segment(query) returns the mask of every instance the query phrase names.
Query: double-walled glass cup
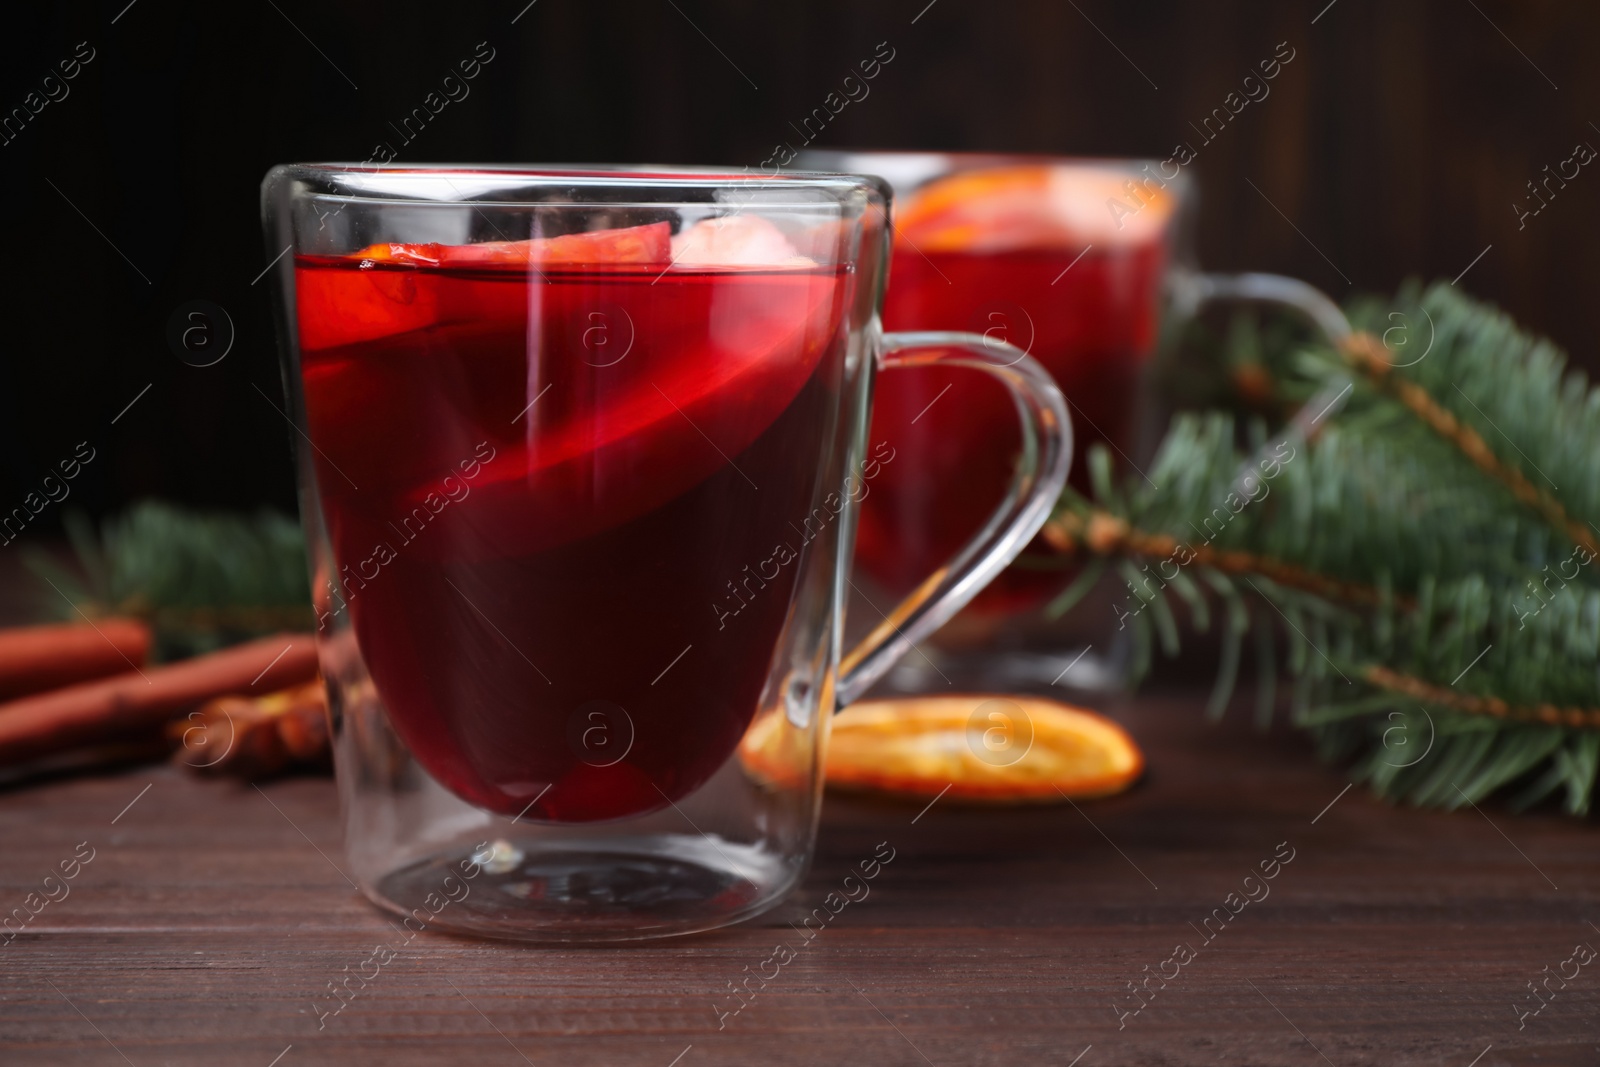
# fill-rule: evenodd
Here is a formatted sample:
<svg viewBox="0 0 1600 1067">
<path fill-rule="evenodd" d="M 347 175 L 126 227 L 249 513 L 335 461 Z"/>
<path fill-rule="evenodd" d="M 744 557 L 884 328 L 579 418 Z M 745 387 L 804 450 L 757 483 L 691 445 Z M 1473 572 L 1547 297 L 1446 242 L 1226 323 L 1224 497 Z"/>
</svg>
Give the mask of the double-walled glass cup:
<svg viewBox="0 0 1600 1067">
<path fill-rule="evenodd" d="M 891 182 L 898 204 L 884 322 L 889 329 L 963 329 L 982 333 L 990 343 L 1012 342 L 1041 363 L 1061 387 L 1077 427 L 1079 449 L 1070 484 L 1091 493 L 1086 445 L 1104 443 L 1123 477 L 1141 470 L 1159 429 L 1148 374 L 1164 345 L 1207 302 L 1239 300 L 1286 306 L 1338 342 L 1350 331 L 1338 306 L 1308 284 L 1272 274 L 1202 274 L 1192 253 L 1197 201 L 1190 175 L 1173 161 L 947 153 L 806 151 L 799 166 L 877 174 Z M 889 380 L 874 404 L 872 435 L 904 442 L 899 461 L 863 508 L 856 562 L 875 590 L 894 595 L 915 587 L 922 573 L 983 523 L 1018 452 L 1005 395 L 983 383 L 960 383 L 938 366 Z M 1053 621 L 1043 609 L 1074 580 L 1042 542 L 990 586 L 926 651 L 944 667 L 934 675 L 920 657 L 904 664 L 908 687 L 944 687 L 946 673 L 965 674 L 972 660 L 989 684 L 1005 681 L 1115 688 L 1124 675 L 1115 611 L 1127 597 L 1108 581 L 1082 599 L 1072 617 Z"/>
<path fill-rule="evenodd" d="M 882 334 L 889 192 L 878 179 L 814 174 L 770 178 L 691 170 L 302 165 L 274 168 L 262 186 L 268 250 L 280 263 L 285 381 L 296 427 L 299 473 L 350 873 L 376 904 L 428 926 L 508 938 L 567 941 L 645 938 L 723 926 L 771 907 L 801 878 L 813 848 L 829 717 L 974 596 L 1036 534 L 1064 484 L 1072 453 L 1068 415 L 1051 377 L 1020 351 L 965 333 Z M 858 504 L 899 459 L 895 440 L 867 440 L 874 371 L 936 364 L 983 370 L 1010 392 L 1021 428 L 1021 458 L 990 520 L 846 656 L 840 635 Z"/>
</svg>

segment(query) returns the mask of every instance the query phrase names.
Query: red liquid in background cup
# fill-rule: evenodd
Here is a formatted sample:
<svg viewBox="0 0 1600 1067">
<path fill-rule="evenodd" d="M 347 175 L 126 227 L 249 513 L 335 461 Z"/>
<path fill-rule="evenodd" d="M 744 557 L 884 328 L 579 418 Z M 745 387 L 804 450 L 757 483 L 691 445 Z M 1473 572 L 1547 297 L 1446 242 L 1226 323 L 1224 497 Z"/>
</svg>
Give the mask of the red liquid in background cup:
<svg viewBox="0 0 1600 1067">
<path fill-rule="evenodd" d="M 469 802 L 504 815 L 566 823 L 616 818 L 662 808 L 704 783 L 733 751 L 759 704 L 800 566 L 775 548 L 805 549 L 787 520 L 808 514 L 818 494 L 819 464 L 837 412 L 849 275 L 792 258 L 780 264 L 706 265 L 700 255 L 673 257 L 665 224 L 536 241 L 457 246 L 377 246 L 352 256 L 298 258 L 296 278 L 304 399 L 327 531 L 343 581 L 332 608 L 349 612 L 365 664 L 402 740 L 437 780 Z M 732 619 L 711 607 L 728 599 L 728 582 L 770 559 L 778 570 Z"/>
<path fill-rule="evenodd" d="M 1110 170 L 1032 166 L 959 174 L 911 194 L 900 213 L 883 318 L 886 330 L 957 330 L 981 333 L 1024 349 L 1051 373 L 1068 399 L 1075 441 L 1071 485 L 1087 492 L 1086 454 L 1091 443 L 1105 441 L 1131 455 L 1140 379 L 1157 340 L 1170 202 L 1146 192 L 1147 205 L 1125 216 L 1107 209 L 1108 198 L 1138 206 L 1121 185 L 1127 176 Z M 901 596 L 953 556 L 998 506 L 1010 481 L 1021 442 L 1014 403 L 1001 385 L 971 370 L 943 368 L 901 369 L 881 380 L 875 392 L 870 439 L 894 446 L 897 461 L 885 467 L 862 506 L 855 560 L 880 583 Z M 1065 584 L 1061 572 L 1010 569 L 982 592 L 968 611 L 990 615 L 1036 607 Z"/>
</svg>

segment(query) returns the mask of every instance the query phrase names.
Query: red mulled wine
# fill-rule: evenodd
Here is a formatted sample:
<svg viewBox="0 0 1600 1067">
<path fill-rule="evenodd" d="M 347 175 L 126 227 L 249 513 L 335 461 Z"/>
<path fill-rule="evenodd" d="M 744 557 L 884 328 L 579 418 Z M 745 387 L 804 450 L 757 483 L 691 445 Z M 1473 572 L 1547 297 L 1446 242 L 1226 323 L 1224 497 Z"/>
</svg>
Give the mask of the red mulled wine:
<svg viewBox="0 0 1600 1067">
<path fill-rule="evenodd" d="M 347 611 L 366 666 L 398 734 L 431 775 L 467 801 L 505 815 L 567 823 L 616 818 L 660 808 L 700 786 L 730 756 L 761 701 L 808 539 L 794 525 L 823 495 L 815 460 L 835 430 L 849 275 L 803 260 L 722 265 L 673 253 L 666 223 L 526 242 L 372 247 L 349 257 L 300 257 L 295 271 L 304 398 L 325 525 L 340 571 L 324 599 L 329 616 Z"/>
<path fill-rule="evenodd" d="M 1070 402 L 1076 446 L 1071 482 L 1086 491 L 1088 445 L 1103 440 L 1123 455 L 1133 453 L 1138 385 L 1156 340 L 1163 275 L 1167 265 L 1166 202 L 1153 202 L 1119 230 L 1103 204 L 1108 192 L 1126 196 L 1093 173 L 1081 175 L 1074 168 L 1028 167 L 956 175 L 910 197 L 898 225 L 883 321 L 887 330 L 960 330 L 977 332 L 1025 350 L 1049 370 Z M 875 395 L 870 439 L 891 443 L 901 459 L 887 469 L 862 507 L 856 559 L 867 572 L 896 593 L 904 593 L 953 555 L 1000 503 L 1020 445 L 1013 402 L 996 382 L 966 370 L 931 367 L 904 370 L 885 380 Z M 993 613 L 1030 608 L 1062 586 L 1060 572 L 1035 572 L 1013 567 L 987 588 L 968 611 Z"/>
</svg>

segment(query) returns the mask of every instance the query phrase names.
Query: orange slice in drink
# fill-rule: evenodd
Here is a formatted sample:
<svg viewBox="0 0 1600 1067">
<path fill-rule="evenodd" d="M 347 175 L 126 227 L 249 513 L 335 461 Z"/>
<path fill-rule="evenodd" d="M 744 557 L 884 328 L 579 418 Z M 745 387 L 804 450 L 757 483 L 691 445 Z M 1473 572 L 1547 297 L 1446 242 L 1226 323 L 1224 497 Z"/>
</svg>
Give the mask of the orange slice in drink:
<svg viewBox="0 0 1600 1067">
<path fill-rule="evenodd" d="M 383 243 L 371 245 L 348 256 L 353 259 L 427 266 L 525 266 L 531 263 L 539 266 L 660 263 L 668 263 L 671 252 L 671 227 L 666 221 L 640 226 L 513 241 L 494 241 L 460 245 Z"/>
<path fill-rule="evenodd" d="M 1164 179 L 1147 165 L 1143 172 L 1112 164 L 1076 163 L 1031 165 L 963 171 L 936 180 L 910 193 L 895 214 L 897 237 L 923 251 L 999 251 L 1019 248 L 1103 246 L 1146 242 L 1166 227 L 1176 202 Z"/>
<path fill-rule="evenodd" d="M 298 271 L 297 276 L 297 312 L 302 348 L 321 349 L 374 340 L 426 328 L 449 318 L 490 317 L 499 311 L 526 313 L 526 294 L 507 289 L 500 296 L 510 306 L 454 308 L 442 302 L 438 284 L 419 281 L 413 268 L 497 268 L 511 273 L 539 268 L 668 265 L 671 254 L 671 225 L 663 222 L 641 226 L 519 241 L 498 241 L 464 245 L 388 243 L 373 244 L 342 258 L 375 269 Z"/>
<path fill-rule="evenodd" d="M 949 799 L 988 804 L 1047 803 L 1119 793 L 1139 778 L 1145 764 L 1141 751 L 1122 727 L 1096 713 L 1038 697 L 979 694 L 963 696 L 936 696 L 860 702 L 833 717 L 827 758 L 826 783 L 837 788 L 927 798 L 943 794 Z M 760 718 L 742 742 L 741 755 L 747 768 L 759 778 L 784 782 L 793 778 L 792 732 L 780 714 Z"/>
</svg>

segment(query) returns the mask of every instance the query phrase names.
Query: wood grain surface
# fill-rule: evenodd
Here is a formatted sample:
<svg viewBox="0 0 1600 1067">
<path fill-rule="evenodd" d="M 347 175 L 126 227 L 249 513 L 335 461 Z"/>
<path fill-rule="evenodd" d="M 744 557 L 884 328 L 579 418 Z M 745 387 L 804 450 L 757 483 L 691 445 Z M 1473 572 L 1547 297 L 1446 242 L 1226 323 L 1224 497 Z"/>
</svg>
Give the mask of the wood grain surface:
<svg viewBox="0 0 1600 1067">
<path fill-rule="evenodd" d="M 1215 728 L 1202 721 L 1200 696 L 1181 692 L 1130 699 L 1108 708 L 1137 735 L 1151 759 L 1145 783 L 1120 798 L 1028 810 L 988 811 L 828 797 L 814 870 L 788 904 L 752 923 L 713 934 L 626 948 L 528 948 L 423 933 L 404 946 L 339 1015 L 317 1023 L 328 985 L 401 936 L 342 876 L 333 784 L 310 777 L 257 787 L 202 779 L 162 766 L 0 793 L 0 905 L 9 912 L 76 854 L 94 856 L 0 953 L 0 1063 L 11 1065 L 367 1064 L 712 1065 L 1191 1064 L 1600 1064 L 1600 963 L 1570 963 L 1577 944 L 1600 945 L 1600 881 L 1592 826 L 1552 814 L 1518 816 L 1492 809 L 1451 814 L 1385 807 L 1312 758 L 1304 740 L 1286 729 L 1259 735 L 1239 715 Z M 847 906 L 808 942 L 792 927 L 883 841 L 896 851 L 864 898 Z M 1245 876 L 1292 849 L 1293 857 L 1208 943 L 1199 928 L 1245 886 Z M 804 948 L 735 1015 L 729 985 L 758 972 L 779 942 Z M 1128 983 L 1178 969 L 1137 1014 Z M 1579 969 L 1569 982 L 1553 977 L 1538 1015 L 1527 983 Z M 1167 963 L 1180 943 L 1195 951 L 1188 964 Z"/>
</svg>

